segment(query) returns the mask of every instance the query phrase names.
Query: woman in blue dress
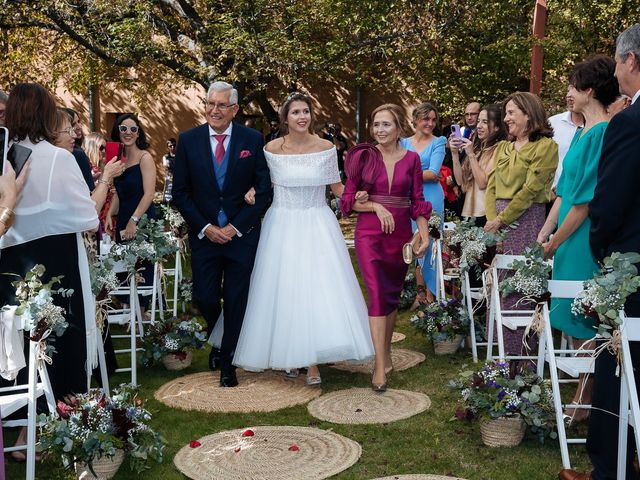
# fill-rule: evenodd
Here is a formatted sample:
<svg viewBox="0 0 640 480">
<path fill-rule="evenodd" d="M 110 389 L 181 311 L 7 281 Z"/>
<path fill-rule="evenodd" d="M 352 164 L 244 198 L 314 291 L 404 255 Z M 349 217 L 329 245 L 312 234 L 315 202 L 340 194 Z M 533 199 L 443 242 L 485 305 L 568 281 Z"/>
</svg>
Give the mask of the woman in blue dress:
<svg viewBox="0 0 640 480">
<path fill-rule="evenodd" d="M 438 118 L 437 109 L 431 104 L 426 102 L 420 104 L 414 109 L 412 114 L 414 127 L 416 131 L 414 135 L 400 140 L 400 146 L 410 151 L 418 153 L 421 161 L 424 199 L 432 204 L 433 210 L 444 220 L 444 192 L 440 183 L 439 173 L 445 154 L 446 138 L 435 136 L 433 132 L 437 124 Z M 432 302 L 436 291 L 436 274 L 435 263 L 431 264 L 431 251 L 432 245 L 430 245 L 424 257 L 420 258 L 416 270 L 416 279 L 418 286 L 418 296 L 416 300 L 420 302 Z"/>
<path fill-rule="evenodd" d="M 124 144 L 124 156 L 123 161 L 125 169 L 122 175 L 114 180 L 115 194 L 105 221 L 105 228 L 109 234 L 113 229 L 113 216 L 117 215 L 115 230 L 115 238 L 118 243 L 136 238 L 137 225 L 141 217 L 146 214 L 148 218 L 155 218 L 155 211 L 153 200 L 155 194 L 156 168 L 153 159 L 147 150 L 148 146 L 145 133 L 137 117 L 132 114 L 124 114 L 117 118 L 111 133 L 111 140 Z M 153 279 L 153 265 L 147 265 L 143 273 L 146 285 L 152 285 Z M 144 310 L 149 305 L 149 296 L 140 297 L 140 305 Z"/>
</svg>

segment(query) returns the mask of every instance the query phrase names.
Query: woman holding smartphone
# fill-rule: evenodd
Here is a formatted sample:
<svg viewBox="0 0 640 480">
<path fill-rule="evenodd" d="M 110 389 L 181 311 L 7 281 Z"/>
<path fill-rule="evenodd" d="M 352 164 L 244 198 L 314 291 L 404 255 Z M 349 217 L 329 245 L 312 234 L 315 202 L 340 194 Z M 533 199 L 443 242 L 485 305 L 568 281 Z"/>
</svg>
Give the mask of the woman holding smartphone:
<svg viewBox="0 0 640 480">
<path fill-rule="evenodd" d="M 483 227 L 486 222 L 485 197 L 489 176 L 493 170 L 493 161 L 497 143 L 506 138 L 506 131 L 502 119 L 502 112 L 499 104 L 490 104 L 479 113 L 475 140 L 472 141 L 459 135 L 452 134 L 449 138 L 449 146 L 452 156 L 453 170 L 456 182 L 466 194 L 461 216 L 467 218 L 474 217 L 477 226 Z M 464 149 L 466 156 L 464 162 L 460 161 L 460 149 Z"/>
</svg>

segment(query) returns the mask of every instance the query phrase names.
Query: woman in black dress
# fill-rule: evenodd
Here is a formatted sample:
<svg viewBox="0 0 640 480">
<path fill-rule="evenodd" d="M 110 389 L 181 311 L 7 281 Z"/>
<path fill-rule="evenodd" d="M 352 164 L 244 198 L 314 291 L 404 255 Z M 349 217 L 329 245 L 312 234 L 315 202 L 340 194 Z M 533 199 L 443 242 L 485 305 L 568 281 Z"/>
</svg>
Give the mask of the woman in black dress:
<svg viewBox="0 0 640 480">
<path fill-rule="evenodd" d="M 47 367 L 55 399 L 62 399 L 69 394 L 86 392 L 90 371 L 97 364 L 95 307 L 90 285 L 88 262 L 81 232 L 97 229 L 98 221 L 96 210 L 85 181 L 73 155 L 66 150 L 53 146 L 58 128 L 56 120 L 56 104 L 50 93 L 39 84 L 21 83 L 13 88 L 6 106 L 6 125 L 13 141 L 32 150 L 26 179 L 22 193 L 14 209 L 15 217 L 13 225 L 0 239 L 0 272 L 9 272 L 23 277 L 35 264 L 42 264 L 47 269 L 43 281 L 47 281 L 53 276 L 63 276 L 60 287 L 74 290 L 70 297 L 55 297 L 55 303 L 65 309 L 65 318 L 69 325 L 64 334 L 55 341 L 56 352 L 52 356 L 53 364 Z M 0 305 L 15 305 L 15 289 L 11 284 L 15 277 L 0 274 Z M 25 440 L 21 435 L 16 442 L 24 444 Z M 19 373 L 26 376 L 27 368 Z"/>
</svg>

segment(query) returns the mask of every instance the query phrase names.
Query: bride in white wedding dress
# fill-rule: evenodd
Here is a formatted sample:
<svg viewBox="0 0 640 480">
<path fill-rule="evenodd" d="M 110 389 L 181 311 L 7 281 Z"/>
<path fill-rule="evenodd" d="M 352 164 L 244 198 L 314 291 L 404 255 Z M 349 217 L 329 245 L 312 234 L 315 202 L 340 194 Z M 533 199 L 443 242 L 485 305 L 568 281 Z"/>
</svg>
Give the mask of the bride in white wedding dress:
<svg viewBox="0 0 640 480">
<path fill-rule="evenodd" d="M 279 117 L 289 133 L 267 144 L 265 152 L 274 188 L 273 203 L 265 215 L 253 271 L 245 316 L 233 363 L 247 370 L 281 369 L 286 370 L 308 366 L 307 383 L 311 385 L 321 383 L 318 364 L 347 360 L 362 360 L 373 356 L 366 306 L 348 254 L 339 224 L 325 200 L 326 185 L 339 197 L 344 189 L 338 172 L 336 150 L 332 143 L 310 133 L 313 121 L 313 112 L 310 98 L 296 92 L 290 96 L 282 107 Z"/>
</svg>

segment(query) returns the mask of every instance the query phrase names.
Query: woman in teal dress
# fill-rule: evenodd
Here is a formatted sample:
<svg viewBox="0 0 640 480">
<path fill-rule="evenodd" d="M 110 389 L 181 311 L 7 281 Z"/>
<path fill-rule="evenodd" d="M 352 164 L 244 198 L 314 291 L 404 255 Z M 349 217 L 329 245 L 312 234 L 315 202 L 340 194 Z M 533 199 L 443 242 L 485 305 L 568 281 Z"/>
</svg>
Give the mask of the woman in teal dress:
<svg viewBox="0 0 640 480">
<path fill-rule="evenodd" d="M 416 131 L 413 136 L 401 139 L 400 146 L 419 155 L 422 169 L 423 191 L 425 201 L 430 202 L 434 212 L 437 212 L 441 219 L 444 219 L 444 192 L 441 185 L 439 174 L 445 154 L 446 138 L 435 136 L 433 132 L 437 124 L 438 116 L 437 109 L 431 104 L 426 102 L 418 105 L 412 112 L 413 124 Z M 436 274 L 435 263 L 431 264 L 431 243 L 426 254 L 418 260 L 419 269 L 416 270 L 416 279 L 418 286 L 418 301 L 432 301 L 436 291 Z M 414 224 L 414 232 L 417 226 Z"/>
<path fill-rule="evenodd" d="M 547 258 L 555 257 L 552 278 L 560 280 L 588 280 L 599 268 L 591 252 L 589 244 L 590 221 L 588 217 L 588 204 L 593 197 L 597 179 L 597 173 L 602 143 L 608 120 L 606 107 L 614 101 L 618 92 L 618 83 L 614 76 L 615 61 L 605 56 L 598 56 L 576 65 L 569 80 L 570 84 L 567 96 L 573 99 L 575 110 L 585 116 L 585 127 L 577 131 L 563 162 L 563 170 L 557 188 L 557 198 L 538 237 L 538 242 L 542 244 Z M 596 332 L 594 319 L 571 314 L 571 299 L 553 299 L 551 306 L 551 322 L 553 327 L 574 338 L 574 347 L 593 348 L 587 341 L 593 338 Z M 573 402 L 589 404 L 591 400 L 591 390 L 582 377 Z M 567 408 L 565 414 L 571 414 L 572 421 L 581 421 L 588 417 L 589 410 Z M 557 225 L 557 232 L 550 238 Z"/>
</svg>

